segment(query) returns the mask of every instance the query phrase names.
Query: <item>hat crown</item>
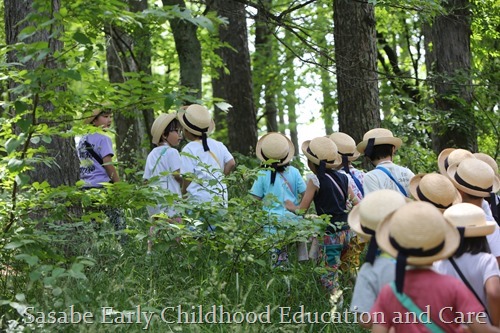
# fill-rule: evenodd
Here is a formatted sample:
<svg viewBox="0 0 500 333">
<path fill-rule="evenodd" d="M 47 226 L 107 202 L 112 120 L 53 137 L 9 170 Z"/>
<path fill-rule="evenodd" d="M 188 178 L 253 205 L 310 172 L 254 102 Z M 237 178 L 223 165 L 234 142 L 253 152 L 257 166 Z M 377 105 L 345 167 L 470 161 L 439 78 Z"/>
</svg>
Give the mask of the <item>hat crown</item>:
<svg viewBox="0 0 500 333">
<path fill-rule="evenodd" d="M 450 165 L 461 162 L 462 161 L 467 158 L 474 158 L 474 156 L 470 151 L 463 149 L 458 148 L 452 151 L 448 156 L 448 165 Z"/>
<path fill-rule="evenodd" d="M 353 138 L 347 134 L 342 132 L 337 132 L 330 135 L 329 138 L 337 145 L 338 151 L 341 154 L 353 154 L 357 152 L 356 149 L 356 144 Z"/>
<path fill-rule="evenodd" d="M 166 128 L 170 123 L 172 121 L 176 118 L 176 114 L 174 113 L 169 114 L 163 113 L 156 118 L 151 127 L 152 143 L 157 144 L 159 144 L 159 141 Z"/>
<path fill-rule="evenodd" d="M 496 161 L 490 156 L 484 153 L 476 153 L 472 154 L 478 159 L 488 164 L 493 170 L 495 174 L 498 174 L 498 165 Z"/>
<path fill-rule="evenodd" d="M 324 161 L 331 162 L 335 161 L 338 155 L 337 150 L 337 146 L 333 141 L 328 138 L 324 137 L 317 137 L 310 141 L 308 146 L 309 152 L 317 157 L 319 161 Z"/>
<path fill-rule="evenodd" d="M 458 194 L 457 190 L 451 181 L 447 177 L 440 174 L 434 173 L 423 176 L 418 185 L 418 189 L 422 195 L 433 203 L 446 207 L 450 206 L 457 198 Z M 419 196 L 415 199 L 421 199 Z"/>
<path fill-rule="evenodd" d="M 208 110 L 204 106 L 197 104 L 193 104 L 188 106 L 185 110 L 184 116 L 187 121 L 191 124 L 199 128 L 204 129 L 208 129 L 211 124 L 212 119 L 210 114 Z M 188 125 L 190 124 L 185 124 Z"/>
<path fill-rule="evenodd" d="M 394 137 L 392 132 L 390 130 L 383 128 L 374 128 L 376 129 L 372 129 L 365 133 L 363 137 L 363 141 L 368 140 L 372 138 L 381 138 Z"/>
<path fill-rule="evenodd" d="M 400 246 L 406 249 L 421 249 L 424 251 L 435 248 L 445 241 L 446 237 L 446 221 L 441 213 L 436 207 L 429 203 L 420 201 L 415 201 L 407 204 L 395 211 L 391 218 L 391 223 L 389 229 L 389 233 Z"/>
<path fill-rule="evenodd" d="M 483 209 L 475 205 L 468 203 L 459 203 L 449 208 L 444 211 L 443 216 L 452 224 L 457 227 L 474 227 L 486 225 L 486 217 L 485 213 Z"/>
<path fill-rule="evenodd" d="M 387 189 L 383 189 L 368 193 L 358 205 L 359 215 L 359 220 L 361 225 L 371 230 L 375 231 L 379 223 L 385 219 L 390 214 L 407 203 L 405 197 L 400 193 L 396 191 Z"/>
<path fill-rule="evenodd" d="M 289 141 L 283 134 L 279 133 L 270 133 L 265 136 L 261 138 L 261 151 L 264 156 L 268 159 L 281 160 L 287 157 L 289 153 L 290 148 Z"/>
<path fill-rule="evenodd" d="M 458 164 L 456 172 L 456 176 L 460 177 L 464 181 L 471 186 L 477 187 L 482 189 L 486 189 L 490 187 L 494 184 L 495 179 L 495 175 L 492 168 L 485 162 L 482 161 L 475 158 L 466 158 Z"/>
</svg>

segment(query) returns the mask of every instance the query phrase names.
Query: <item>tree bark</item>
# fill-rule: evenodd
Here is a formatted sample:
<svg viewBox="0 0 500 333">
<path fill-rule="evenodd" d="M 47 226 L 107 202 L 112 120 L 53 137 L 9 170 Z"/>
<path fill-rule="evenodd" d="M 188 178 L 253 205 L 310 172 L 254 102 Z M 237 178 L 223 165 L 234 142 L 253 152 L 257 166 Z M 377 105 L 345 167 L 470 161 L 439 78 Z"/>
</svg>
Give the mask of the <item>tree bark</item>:
<svg viewBox="0 0 500 333">
<path fill-rule="evenodd" d="M 337 76 L 338 105 L 339 113 L 339 130 L 352 136 L 356 142 L 360 142 L 365 132 L 380 125 L 379 99 L 377 67 L 377 59 L 374 8 L 372 4 L 347 0 L 334 0 L 334 33 Z"/>
<path fill-rule="evenodd" d="M 197 26 L 185 20 L 175 18 L 169 20 L 170 25 L 174 36 L 175 45 L 179 60 L 180 68 L 180 85 L 189 89 L 189 94 L 193 96 L 196 99 L 200 99 L 202 95 L 202 69 L 201 46 L 197 36 Z M 181 0 L 162 0 L 163 6 L 172 6 L 177 5 L 184 10 L 186 7 L 185 1 Z M 184 101 L 187 103 L 190 101 Z"/>
<path fill-rule="evenodd" d="M 218 77 L 212 80 L 214 98 L 221 98 L 233 105 L 227 116 L 227 125 L 229 141 L 228 146 L 231 151 L 247 155 L 254 150 L 257 140 L 256 114 L 253 100 L 252 81 L 250 62 L 250 55 L 248 47 L 248 37 L 244 4 L 225 0 L 215 0 L 210 2 L 210 9 L 214 10 L 221 16 L 227 18 L 229 23 L 225 26 L 219 26 L 219 37 L 221 42 L 230 45 L 233 49 L 225 47 L 216 51 L 227 68 L 227 73 L 224 69 L 218 68 Z"/>
<path fill-rule="evenodd" d="M 430 57 L 434 62 L 427 62 L 431 80 L 435 91 L 434 104 L 439 120 L 434 124 L 432 139 L 434 152 L 438 153 L 449 147 L 458 147 L 477 152 L 477 142 L 476 125 L 472 103 L 472 83 L 470 78 L 471 62 L 470 37 L 471 32 L 470 23 L 471 17 L 469 0 L 451 0 L 443 3 L 447 13 L 436 17 L 430 29 L 430 38 L 432 42 L 432 53 Z M 428 46 L 429 39 L 425 42 Z"/>
</svg>

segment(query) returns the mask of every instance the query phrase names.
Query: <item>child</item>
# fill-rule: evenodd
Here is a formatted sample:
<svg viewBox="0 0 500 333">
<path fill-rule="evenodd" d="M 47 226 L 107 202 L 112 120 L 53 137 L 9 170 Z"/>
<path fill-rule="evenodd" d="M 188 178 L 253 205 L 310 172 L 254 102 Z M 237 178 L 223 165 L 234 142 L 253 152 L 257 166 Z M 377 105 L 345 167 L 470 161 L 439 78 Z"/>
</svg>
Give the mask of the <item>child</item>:
<svg viewBox="0 0 500 333">
<path fill-rule="evenodd" d="M 488 199 L 483 202 L 483 209 L 485 208 L 484 205 L 489 206 L 492 213 L 492 216 L 500 227 L 500 195 L 495 194 Z M 490 156 L 484 153 L 473 153 L 474 157 L 487 163 L 493 170 L 498 179 L 500 176 L 498 170 L 498 165 L 496 161 Z"/>
<path fill-rule="evenodd" d="M 474 294 L 481 303 L 488 311 L 490 323 L 498 327 L 500 323 L 500 271 L 495 257 L 490 253 L 488 243 L 485 236 L 494 232 L 496 224 L 492 221 L 486 221 L 484 212 L 481 208 L 469 203 L 462 203 L 452 206 L 444 211 L 444 217 L 450 222 L 457 227 L 463 236 L 462 241 L 458 249 L 452 257 L 446 260 L 439 261 L 434 263 L 434 269 L 441 274 L 446 274 L 462 280 Z"/>
<path fill-rule="evenodd" d="M 454 185 L 459 191 L 462 197 L 463 202 L 470 203 L 475 205 L 484 209 L 483 206 L 484 199 L 489 197 L 500 189 L 500 180 L 495 174 L 493 170 L 487 163 L 473 157 L 467 158 L 458 163 L 453 164 L 448 167 L 447 172 L 448 176 Z M 494 232 L 487 237 L 491 252 L 497 259 L 500 266 L 500 229 L 497 225 Z M 493 217 L 487 215 L 487 220 L 494 221 Z"/>
<path fill-rule="evenodd" d="M 287 209 L 291 211 L 308 209 L 313 199 L 317 215 L 326 214 L 330 216 L 330 223 L 323 238 L 324 258 L 326 267 L 329 273 L 321 277 L 322 285 L 330 292 L 331 302 L 338 308 L 342 308 L 343 296 L 338 282 L 339 276 L 339 267 L 349 247 L 349 242 L 352 235 L 347 224 L 347 200 L 353 200 L 357 205 L 357 199 L 348 184 L 347 176 L 336 171 L 334 169 L 340 162 L 337 147 L 333 141 L 325 137 L 319 137 L 303 143 L 301 149 L 308 160 L 308 166 L 314 174 L 308 176 L 306 191 L 299 206 L 290 201 L 285 202 Z"/>
<path fill-rule="evenodd" d="M 395 260 L 386 253 L 376 256 L 378 248 L 374 235 L 378 225 L 385 217 L 393 212 L 407 203 L 407 199 L 399 192 L 393 190 L 383 189 L 368 194 L 348 215 L 348 222 L 352 231 L 370 241 L 368 250 L 366 256 L 366 261 L 360 268 L 355 284 L 351 302 L 350 311 L 357 314 L 360 318 L 359 322 L 362 327 L 371 328 L 371 323 L 368 314 L 376 299 L 382 287 L 394 279 L 395 269 Z"/>
<path fill-rule="evenodd" d="M 215 130 L 215 125 L 208 110 L 203 105 L 193 104 L 182 108 L 178 113 L 178 119 L 184 130 L 184 136 L 190 142 L 182 148 L 181 157 L 181 174 L 183 178 L 182 187 L 182 193 L 187 195 L 190 200 L 196 203 L 214 202 L 218 202 L 227 207 L 228 194 L 226 185 L 223 181 L 224 176 L 229 174 L 235 168 L 235 160 L 227 148 L 223 143 L 207 137 Z M 194 177 L 195 181 L 191 178 Z"/>
<path fill-rule="evenodd" d="M 278 221 L 283 220 L 293 220 L 298 219 L 296 215 L 287 211 L 285 207 L 285 201 L 289 200 L 298 205 L 300 196 L 305 192 L 306 188 L 305 183 L 298 169 L 289 165 L 294 155 L 295 149 L 293 144 L 285 135 L 275 132 L 270 132 L 260 138 L 256 146 L 256 156 L 262 162 L 264 169 L 259 172 L 258 177 L 251 188 L 250 193 L 259 200 L 263 200 L 263 209 L 273 216 L 277 217 Z M 280 250 L 274 250 L 272 258 L 274 267 L 287 263 L 288 255 L 285 249 Z M 271 233 L 277 233 L 276 227 L 271 226 L 265 226 L 264 231 Z M 304 254 L 305 258 L 300 256 L 298 260 L 304 260 L 308 256 Z"/>
<path fill-rule="evenodd" d="M 375 128 L 365 133 L 363 137 L 363 141 L 357 145 L 357 150 L 370 159 L 375 168 L 365 174 L 363 186 L 365 194 L 372 192 L 379 189 L 391 189 L 399 191 L 405 196 L 409 197 L 409 183 L 414 174 L 411 170 L 393 163 L 393 157 L 396 151 L 402 144 L 401 139 L 394 137 L 391 131 L 383 128 Z"/>
<path fill-rule="evenodd" d="M 176 117 L 176 113 L 167 114 L 163 113 L 156 118 L 151 128 L 152 142 L 156 147 L 150 152 L 147 158 L 144 172 L 143 179 L 149 180 L 151 184 L 157 184 L 161 188 L 172 194 L 176 194 L 181 198 L 181 187 L 182 179 L 180 172 L 181 159 L 178 150 L 174 148 L 178 146 L 182 138 L 180 124 Z M 165 207 L 160 204 L 154 207 L 147 207 L 150 217 L 163 211 L 170 217 L 174 217 L 176 214 L 174 207 Z M 152 248 L 152 242 L 148 240 L 148 253 L 150 253 Z M 152 235 L 153 227 L 150 228 L 150 236 Z"/>
<path fill-rule="evenodd" d="M 461 195 L 450 180 L 445 176 L 435 173 L 428 173 L 426 174 L 419 174 L 413 177 L 410 181 L 410 185 L 409 190 L 412 196 L 416 200 L 429 202 L 442 211 L 462 201 Z"/>
<path fill-rule="evenodd" d="M 353 138 L 347 134 L 342 132 L 337 132 L 330 135 L 329 137 L 336 145 L 342 160 L 342 164 L 338 168 L 339 172 L 346 174 L 349 179 L 349 185 L 359 202 L 363 198 L 364 194 L 363 185 L 363 181 L 365 173 L 353 167 L 352 162 L 359 158 L 360 154 L 356 148 L 356 144 Z M 360 239 L 356 233 L 353 233 L 350 243 L 349 250 L 346 256 L 346 261 L 342 263 L 348 267 L 342 267 L 342 270 L 350 269 L 352 277 L 357 274 L 357 270 L 360 266 L 360 256 L 366 244 L 364 240 Z"/>
<path fill-rule="evenodd" d="M 371 310 L 371 318 L 374 322 L 372 333 L 387 333 L 392 326 L 396 332 L 410 333 L 415 332 L 455 332 L 460 329 L 460 324 L 466 322 L 472 332 L 500 332 L 500 331 L 488 325 L 485 319 L 484 309 L 465 285 L 453 277 L 436 273 L 431 268 L 432 262 L 450 257 L 459 246 L 460 236 L 456 227 L 447 222 L 440 211 L 430 203 L 419 201 L 406 204 L 387 217 L 377 228 L 376 239 L 379 246 L 397 260 L 396 265 L 396 281 L 383 287 Z"/>
<path fill-rule="evenodd" d="M 111 139 L 107 136 L 100 132 L 97 132 L 83 136 L 80 140 L 77 147 L 77 151 L 80 162 L 80 179 L 84 181 L 83 189 L 102 188 L 104 183 L 116 183 L 120 181 L 117 171 L 112 163 L 112 159 L 114 155 L 112 143 Z M 103 108 L 93 109 L 91 116 L 84 120 L 84 124 L 91 124 L 103 131 L 105 131 L 110 128 L 112 120 L 112 113 L 110 109 Z M 122 211 L 120 209 L 107 206 L 103 209 L 117 232 L 126 228 Z M 125 240 L 125 236 L 120 238 L 122 244 Z"/>
<path fill-rule="evenodd" d="M 474 155 L 469 151 L 464 149 L 456 148 L 447 148 L 439 153 L 437 164 L 438 163 L 439 172 L 443 175 L 447 176 L 447 170 L 449 166 L 453 164 L 458 163 L 466 158 L 474 158 Z"/>
</svg>

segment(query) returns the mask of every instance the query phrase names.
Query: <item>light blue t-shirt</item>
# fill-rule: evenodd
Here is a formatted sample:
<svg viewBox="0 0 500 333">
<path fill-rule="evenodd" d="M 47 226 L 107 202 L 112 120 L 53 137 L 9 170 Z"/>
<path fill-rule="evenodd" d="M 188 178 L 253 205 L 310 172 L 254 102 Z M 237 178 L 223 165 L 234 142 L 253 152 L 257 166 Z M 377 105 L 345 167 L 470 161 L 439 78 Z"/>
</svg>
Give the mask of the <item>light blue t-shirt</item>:
<svg viewBox="0 0 500 333">
<path fill-rule="evenodd" d="M 107 156 L 114 156 L 113 148 L 111 139 L 107 136 L 99 133 L 95 133 L 82 137 L 79 142 L 77 148 L 78 154 L 80 161 L 80 179 L 86 182 L 85 183 L 84 187 L 102 187 L 101 183 L 109 182 L 110 178 L 105 169 L 98 161 L 96 161 L 88 151 L 84 143 L 87 142 L 92 146 L 97 155 L 103 159 Z"/>
<path fill-rule="evenodd" d="M 294 216 L 294 214 L 288 211 L 285 206 L 285 201 L 290 200 L 296 205 L 300 205 L 299 195 L 303 194 L 306 189 L 306 185 L 298 169 L 292 166 L 288 166 L 283 173 L 276 172 L 275 184 L 271 185 L 271 170 L 261 170 L 250 191 L 250 193 L 262 199 L 263 203 L 263 208 L 270 213 L 280 216 Z"/>
</svg>

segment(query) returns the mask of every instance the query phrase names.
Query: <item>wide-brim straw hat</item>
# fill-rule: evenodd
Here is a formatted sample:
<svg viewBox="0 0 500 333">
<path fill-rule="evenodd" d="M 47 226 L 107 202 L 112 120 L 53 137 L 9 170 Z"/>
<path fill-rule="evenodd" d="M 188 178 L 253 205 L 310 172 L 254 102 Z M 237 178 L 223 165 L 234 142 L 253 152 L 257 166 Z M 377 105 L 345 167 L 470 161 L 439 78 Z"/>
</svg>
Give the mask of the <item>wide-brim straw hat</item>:
<svg viewBox="0 0 500 333">
<path fill-rule="evenodd" d="M 175 113 L 165 114 L 167 113 L 161 113 L 155 120 L 152 125 L 151 130 L 152 139 L 152 143 L 158 145 L 161 137 L 168 125 L 176 118 L 177 114 Z"/>
<path fill-rule="evenodd" d="M 473 157 L 474 158 L 467 158 L 458 163 L 449 166 L 447 170 L 448 176 L 456 188 L 468 194 L 478 197 L 489 197 L 492 193 L 496 193 L 500 188 L 500 180 L 495 174 L 493 170 L 487 163 Z"/>
<path fill-rule="evenodd" d="M 497 225 L 495 221 L 486 221 L 486 216 L 484 211 L 482 208 L 470 203 L 459 203 L 445 210 L 443 216 L 453 225 L 458 228 L 460 227 L 464 228 L 464 237 L 479 237 L 491 234 L 495 231 Z"/>
<path fill-rule="evenodd" d="M 395 146 L 396 150 L 400 148 L 402 144 L 402 140 L 400 138 L 394 137 L 392 132 L 390 130 L 383 128 L 375 128 L 365 133 L 363 137 L 363 141 L 357 145 L 357 149 L 360 153 L 364 153 L 366 149 L 370 139 L 374 139 L 373 144 L 375 147 L 376 145 L 389 144 Z"/>
<path fill-rule="evenodd" d="M 476 153 L 472 154 L 478 159 L 483 161 L 489 165 L 493 170 L 496 176 L 499 177 L 500 177 L 498 169 L 498 164 L 490 155 L 483 153 Z"/>
<path fill-rule="evenodd" d="M 341 132 L 332 133 L 329 137 L 336 144 L 339 154 L 347 156 L 349 161 L 353 161 L 359 158 L 360 154 L 357 150 L 355 141 L 352 137 L 345 133 Z"/>
<path fill-rule="evenodd" d="M 376 230 L 380 222 L 381 222 L 390 214 L 410 201 L 410 200 L 401 194 L 400 192 L 388 189 L 381 189 L 367 194 L 359 204 L 352 209 L 348 216 L 348 224 L 355 233 L 365 238 L 370 238 Z"/>
<path fill-rule="evenodd" d="M 376 231 L 376 239 L 379 247 L 396 259 L 400 250 L 396 249 L 394 244 L 398 244 L 400 248 L 404 249 L 413 250 L 418 249 L 431 252 L 432 254 L 424 256 L 407 255 L 406 264 L 415 265 L 429 265 L 436 261 L 451 257 L 456 251 L 460 243 L 460 235 L 456 227 L 447 221 L 441 212 L 436 207 L 429 203 L 421 201 L 413 201 L 401 207 L 391 214 L 386 217 L 379 225 Z"/>
<path fill-rule="evenodd" d="M 208 110 L 204 106 L 197 104 L 193 104 L 186 107 L 181 108 L 177 113 L 177 117 L 179 121 L 185 130 L 197 136 L 202 136 L 203 132 L 209 135 L 213 132 L 215 128 L 215 124 Z"/>
<path fill-rule="evenodd" d="M 314 164 L 319 165 L 323 160 L 326 168 L 334 168 L 341 164 L 341 159 L 339 154 L 337 153 L 338 149 L 335 143 L 330 139 L 326 137 L 318 137 L 311 140 L 304 141 L 302 144 L 301 149 L 304 154 L 307 158 L 310 161 Z"/>
<path fill-rule="evenodd" d="M 475 156 L 469 151 L 464 149 L 458 148 L 447 148 L 443 150 L 439 153 L 438 158 L 437 164 L 438 163 L 439 172 L 447 177 L 447 170 L 449 166 L 453 164 L 458 163 L 466 158 L 470 158 Z"/>
<path fill-rule="evenodd" d="M 259 139 L 256 145 L 256 154 L 257 158 L 263 162 L 267 162 L 269 160 L 274 160 L 279 161 L 275 164 L 280 167 L 289 163 L 293 157 L 295 152 L 295 147 L 289 138 L 282 134 L 278 132 L 269 132 L 263 136 Z"/>
<path fill-rule="evenodd" d="M 409 189 L 412 196 L 415 200 L 428 202 L 432 204 L 443 211 L 453 205 L 462 202 L 462 198 L 459 192 L 449 178 L 443 175 L 436 173 L 422 173 L 416 175 L 410 180 Z"/>
</svg>

